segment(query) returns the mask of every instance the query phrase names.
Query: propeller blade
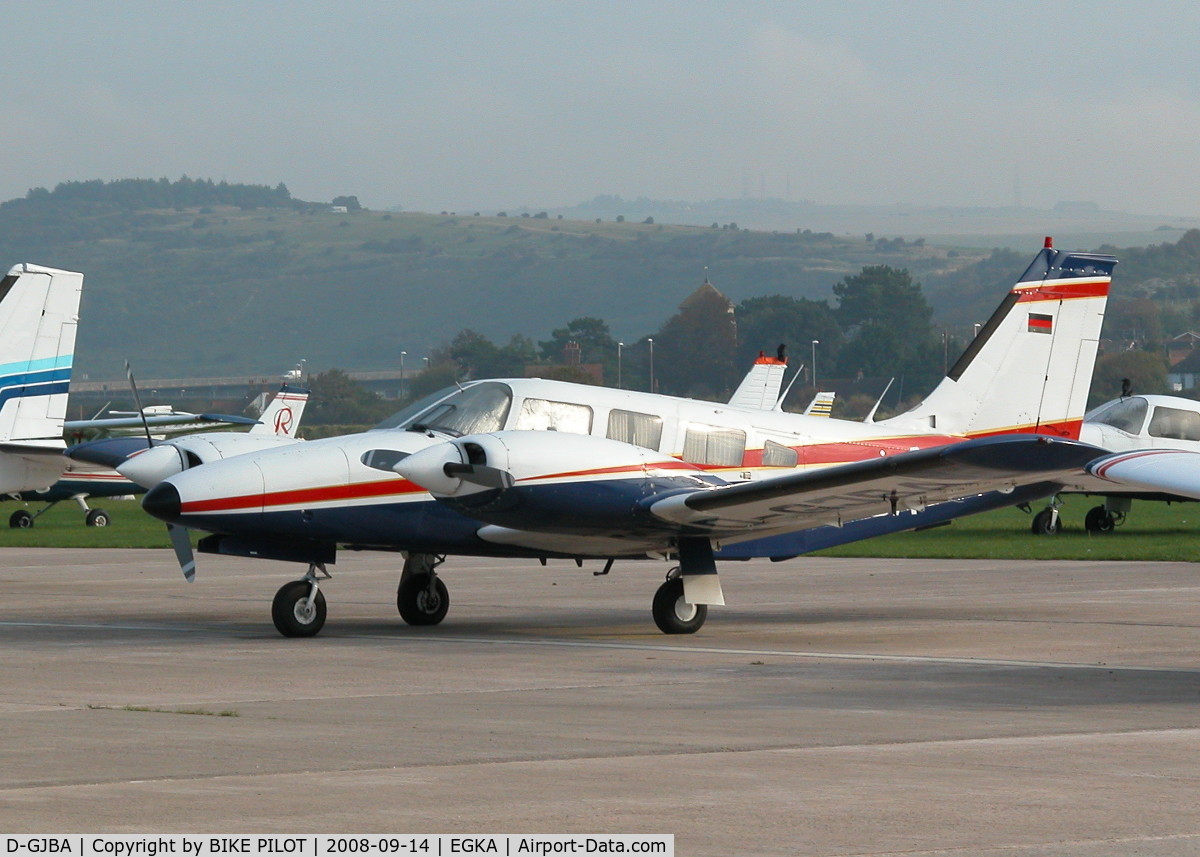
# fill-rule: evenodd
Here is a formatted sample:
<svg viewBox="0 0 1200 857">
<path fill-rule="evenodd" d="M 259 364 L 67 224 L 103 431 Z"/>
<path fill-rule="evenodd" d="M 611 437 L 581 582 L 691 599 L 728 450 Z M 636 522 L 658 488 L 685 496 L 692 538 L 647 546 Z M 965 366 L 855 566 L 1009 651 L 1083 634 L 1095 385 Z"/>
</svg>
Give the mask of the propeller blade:
<svg viewBox="0 0 1200 857">
<path fill-rule="evenodd" d="M 130 363 L 127 359 L 125 365 L 127 376 L 131 389 L 137 411 L 141 418 L 147 441 L 150 446 L 154 446 L 154 443 L 146 416 L 141 403 L 139 392 L 136 386 Z"/>
<path fill-rule="evenodd" d="M 508 472 L 495 467 L 484 465 L 455 463 L 451 462 L 444 465 L 443 470 L 446 476 L 461 479 L 466 482 L 492 489 L 507 489 L 512 487 L 515 483 L 513 476 Z"/>
<path fill-rule="evenodd" d="M 190 583 L 194 581 L 195 577 L 196 565 L 188 531 L 185 527 L 172 524 L 167 524 L 167 530 L 176 556 L 185 579 Z"/>
</svg>

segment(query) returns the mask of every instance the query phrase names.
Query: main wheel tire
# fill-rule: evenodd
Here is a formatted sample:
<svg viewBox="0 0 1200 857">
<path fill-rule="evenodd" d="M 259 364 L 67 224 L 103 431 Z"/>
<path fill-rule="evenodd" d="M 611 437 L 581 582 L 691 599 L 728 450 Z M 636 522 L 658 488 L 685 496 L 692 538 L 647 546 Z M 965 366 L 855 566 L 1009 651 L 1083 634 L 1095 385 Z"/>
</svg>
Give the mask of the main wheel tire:
<svg viewBox="0 0 1200 857">
<path fill-rule="evenodd" d="M 1100 534 L 1107 534 L 1114 531 L 1116 523 L 1114 517 L 1104 506 L 1098 506 L 1090 509 L 1085 518 L 1085 527 L 1089 533 Z"/>
<path fill-rule="evenodd" d="M 10 528 L 24 529 L 34 527 L 34 518 L 29 512 L 23 509 L 19 509 L 10 515 L 9 524 Z"/>
<path fill-rule="evenodd" d="M 93 509 L 89 510 L 85 518 L 85 524 L 90 527 L 106 527 L 110 523 L 110 519 L 107 513 L 101 509 Z"/>
<path fill-rule="evenodd" d="M 279 632 L 286 637 L 308 637 L 316 635 L 323 627 L 326 617 L 326 602 L 323 594 L 318 590 L 311 604 L 307 602 L 313 585 L 308 580 L 298 580 L 286 584 L 277 591 L 272 604 L 272 619 Z"/>
<path fill-rule="evenodd" d="M 1043 509 L 1034 516 L 1031 526 L 1031 532 L 1035 535 L 1054 535 L 1059 533 L 1061 529 L 1060 517 L 1055 515 L 1051 509 Z"/>
<path fill-rule="evenodd" d="M 659 587 L 655 594 L 652 604 L 652 611 L 655 623 L 662 632 L 668 634 L 686 634 L 695 633 L 706 621 L 708 606 L 688 603 L 684 597 L 683 578 L 676 577 L 667 581 Z"/>
<path fill-rule="evenodd" d="M 397 608 L 402 618 L 407 624 L 417 626 L 430 626 L 439 624 L 446 616 L 449 606 L 448 590 L 440 578 L 435 576 L 433 581 L 434 587 L 431 593 L 429 575 L 418 574 L 402 578 L 397 591 Z"/>
</svg>

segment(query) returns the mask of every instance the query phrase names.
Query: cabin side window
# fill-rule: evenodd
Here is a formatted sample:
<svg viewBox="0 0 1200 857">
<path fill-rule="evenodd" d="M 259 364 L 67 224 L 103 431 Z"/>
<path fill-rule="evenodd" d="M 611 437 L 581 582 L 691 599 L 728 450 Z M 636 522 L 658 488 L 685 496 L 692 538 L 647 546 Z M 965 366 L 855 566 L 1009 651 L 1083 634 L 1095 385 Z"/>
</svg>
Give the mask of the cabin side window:
<svg viewBox="0 0 1200 857">
<path fill-rule="evenodd" d="M 541 399 L 525 398 L 522 403 L 515 428 L 521 430 L 541 430 L 556 431 L 586 435 L 591 433 L 593 413 L 590 406 Z"/>
<path fill-rule="evenodd" d="M 740 430 L 724 429 L 698 425 L 691 425 L 686 430 L 683 453 L 683 460 L 693 463 L 720 466 L 736 467 L 742 464 L 746 443 L 746 433 Z"/>
<path fill-rule="evenodd" d="M 1149 425 L 1149 434 L 1154 437 L 1191 441 L 1200 441 L 1200 414 L 1195 411 L 1157 406 Z"/>
<path fill-rule="evenodd" d="M 615 409 L 609 412 L 606 438 L 615 440 L 641 447 L 656 450 L 660 449 L 663 427 L 663 419 L 654 415 Z"/>
<path fill-rule="evenodd" d="M 763 466 L 772 467 L 780 467 L 795 468 L 798 463 L 798 452 L 794 449 L 767 439 L 764 444 L 763 457 Z"/>
</svg>

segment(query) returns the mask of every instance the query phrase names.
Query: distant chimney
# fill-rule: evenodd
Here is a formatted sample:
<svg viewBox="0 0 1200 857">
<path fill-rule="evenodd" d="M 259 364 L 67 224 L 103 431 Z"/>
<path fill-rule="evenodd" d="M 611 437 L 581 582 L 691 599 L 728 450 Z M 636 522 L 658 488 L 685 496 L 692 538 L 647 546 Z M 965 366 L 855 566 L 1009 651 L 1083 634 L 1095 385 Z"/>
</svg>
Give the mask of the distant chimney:
<svg viewBox="0 0 1200 857">
<path fill-rule="evenodd" d="M 569 366 L 579 366 L 581 362 L 581 347 L 577 341 L 568 341 L 564 347 L 563 359 L 565 364 Z"/>
</svg>

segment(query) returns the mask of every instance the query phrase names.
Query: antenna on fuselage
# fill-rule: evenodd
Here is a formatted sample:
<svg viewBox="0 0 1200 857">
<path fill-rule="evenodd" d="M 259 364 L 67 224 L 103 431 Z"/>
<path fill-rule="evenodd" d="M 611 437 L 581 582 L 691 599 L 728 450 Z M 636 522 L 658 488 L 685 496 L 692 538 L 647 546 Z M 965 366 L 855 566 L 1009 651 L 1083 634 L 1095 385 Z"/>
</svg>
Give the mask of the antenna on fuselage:
<svg viewBox="0 0 1200 857">
<path fill-rule="evenodd" d="M 800 364 L 797 369 L 791 381 L 786 387 L 773 408 L 774 411 L 782 411 L 783 403 L 798 378 L 805 367 L 804 364 Z"/>
<path fill-rule="evenodd" d="M 883 400 L 895 379 L 893 376 L 889 381 L 884 390 L 870 411 L 863 420 L 864 423 L 873 423 L 875 414 L 881 405 Z"/>
</svg>

